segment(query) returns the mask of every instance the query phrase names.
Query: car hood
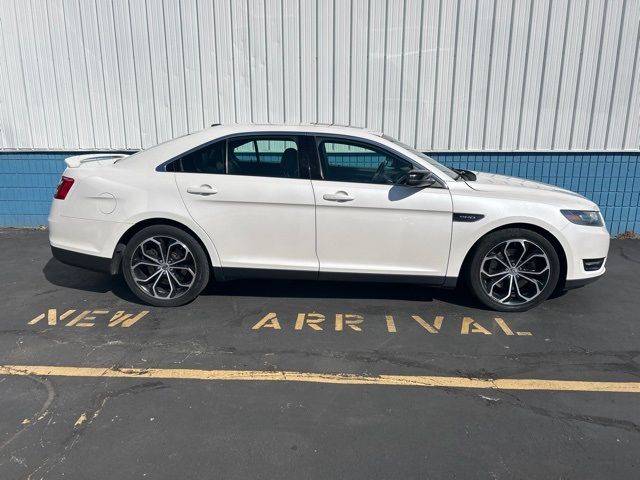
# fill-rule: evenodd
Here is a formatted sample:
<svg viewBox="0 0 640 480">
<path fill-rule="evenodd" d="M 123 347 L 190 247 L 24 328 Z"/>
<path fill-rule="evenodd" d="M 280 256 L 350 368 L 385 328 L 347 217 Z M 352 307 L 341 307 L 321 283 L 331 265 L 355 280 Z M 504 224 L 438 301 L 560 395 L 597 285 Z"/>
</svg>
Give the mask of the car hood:
<svg viewBox="0 0 640 480">
<path fill-rule="evenodd" d="M 504 195 L 506 197 L 525 199 L 530 198 L 533 200 L 556 204 L 570 208 L 598 209 L 597 205 L 583 196 L 574 192 L 555 186 L 543 183 L 520 178 L 488 173 L 478 172 L 473 172 L 476 176 L 476 180 L 466 182 L 468 186 L 477 191 L 486 192 L 493 192 Z"/>
</svg>

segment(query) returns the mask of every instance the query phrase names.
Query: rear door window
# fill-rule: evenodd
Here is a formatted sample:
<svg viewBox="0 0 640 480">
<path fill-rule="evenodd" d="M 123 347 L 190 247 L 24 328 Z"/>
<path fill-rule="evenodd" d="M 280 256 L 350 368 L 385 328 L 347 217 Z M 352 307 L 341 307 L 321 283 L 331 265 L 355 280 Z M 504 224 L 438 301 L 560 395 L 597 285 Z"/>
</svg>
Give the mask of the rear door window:
<svg viewBox="0 0 640 480">
<path fill-rule="evenodd" d="M 231 139 L 227 141 L 228 175 L 241 175 L 286 178 L 299 178 L 298 144 L 296 138 L 280 137 L 244 137 L 236 139 Z"/>
</svg>

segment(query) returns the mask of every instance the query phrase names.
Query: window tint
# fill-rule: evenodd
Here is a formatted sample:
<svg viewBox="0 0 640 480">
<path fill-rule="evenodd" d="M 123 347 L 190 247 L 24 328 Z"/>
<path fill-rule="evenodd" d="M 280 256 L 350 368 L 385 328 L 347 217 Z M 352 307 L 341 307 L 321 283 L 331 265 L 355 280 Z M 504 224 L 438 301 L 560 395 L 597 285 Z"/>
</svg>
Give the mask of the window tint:
<svg viewBox="0 0 640 480">
<path fill-rule="evenodd" d="M 288 178 L 299 178 L 298 155 L 298 148 L 295 140 L 290 138 L 244 138 L 228 141 L 228 173 L 232 175 L 241 175 Z"/>
<path fill-rule="evenodd" d="M 231 141 L 233 152 L 236 160 L 242 162 L 257 163 L 258 159 L 256 146 L 256 142 L 253 140 L 240 140 L 236 141 Z"/>
<path fill-rule="evenodd" d="M 324 180 L 364 183 L 385 184 L 395 184 L 401 182 L 409 171 L 414 168 L 410 162 L 391 156 L 380 150 L 346 141 L 321 141 L 319 148 Z"/>
<path fill-rule="evenodd" d="M 166 166 L 166 171 L 175 171 L 193 173 L 225 174 L 225 155 L 224 151 L 225 141 L 220 141 L 187 154 L 183 156 L 179 159 Z"/>
</svg>

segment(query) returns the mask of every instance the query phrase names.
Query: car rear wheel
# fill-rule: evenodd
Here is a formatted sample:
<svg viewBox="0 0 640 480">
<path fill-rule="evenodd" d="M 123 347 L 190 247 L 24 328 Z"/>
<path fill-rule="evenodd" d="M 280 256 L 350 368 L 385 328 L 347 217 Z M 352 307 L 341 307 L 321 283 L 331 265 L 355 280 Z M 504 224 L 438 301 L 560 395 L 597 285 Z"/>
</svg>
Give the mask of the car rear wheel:
<svg viewBox="0 0 640 480">
<path fill-rule="evenodd" d="M 144 302 L 154 306 L 178 306 L 186 304 L 196 298 L 208 283 L 209 277 L 209 267 L 207 257 L 202 247 L 191 235 L 176 227 L 165 225 L 158 225 L 144 228 L 133 236 L 127 244 L 122 261 L 122 270 L 127 284 L 133 293 Z"/>
<path fill-rule="evenodd" d="M 467 274 L 467 283 L 478 300 L 492 309 L 500 311 L 525 311 L 541 303 L 549 297 L 557 285 L 560 273 L 560 263 L 558 255 L 552 244 L 543 236 L 530 230 L 513 228 L 497 231 L 489 234 L 481 240 L 474 252 Z"/>
</svg>

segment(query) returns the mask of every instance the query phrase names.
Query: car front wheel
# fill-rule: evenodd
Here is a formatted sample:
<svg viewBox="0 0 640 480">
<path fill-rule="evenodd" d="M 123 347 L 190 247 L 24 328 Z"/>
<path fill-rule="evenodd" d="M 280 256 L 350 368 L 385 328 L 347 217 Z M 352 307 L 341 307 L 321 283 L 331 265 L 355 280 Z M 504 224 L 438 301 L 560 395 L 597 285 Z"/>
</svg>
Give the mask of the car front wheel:
<svg viewBox="0 0 640 480">
<path fill-rule="evenodd" d="M 500 311 L 525 311 L 539 304 L 549 297 L 557 285 L 560 273 L 560 263 L 557 252 L 551 243 L 543 236 L 530 230 L 513 228 L 497 231 L 489 234 L 482 239 L 475 250 L 467 274 L 467 283 L 476 297 L 485 305 L 492 309 Z"/>
<path fill-rule="evenodd" d="M 209 280 L 209 266 L 206 254 L 201 246 L 191 235 L 176 227 L 165 225 L 158 225 L 144 228 L 133 236 L 127 244 L 122 261 L 122 271 L 127 284 L 133 293 L 144 302 L 154 306 L 178 306 L 186 304 L 198 296 Z"/>
</svg>

